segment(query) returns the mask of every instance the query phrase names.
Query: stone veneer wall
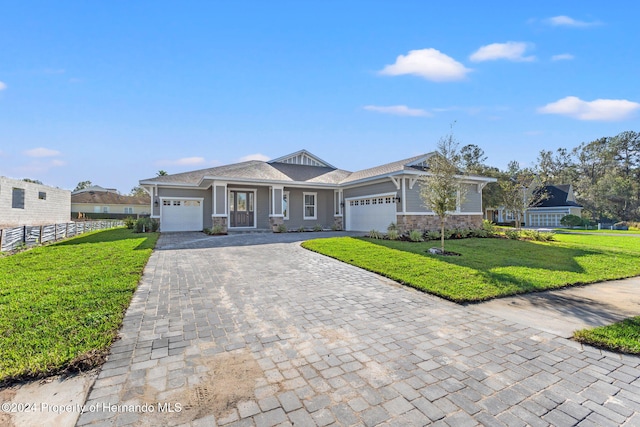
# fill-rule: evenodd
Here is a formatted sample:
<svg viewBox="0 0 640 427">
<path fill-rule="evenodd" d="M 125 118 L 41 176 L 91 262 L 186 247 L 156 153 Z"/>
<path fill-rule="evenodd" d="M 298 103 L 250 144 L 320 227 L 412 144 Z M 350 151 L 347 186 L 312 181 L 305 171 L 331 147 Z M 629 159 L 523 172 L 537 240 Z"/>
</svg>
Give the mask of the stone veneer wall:
<svg viewBox="0 0 640 427">
<path fill-rule="evenodd" d="M 434 215 L 399 215 L 397 217 L 397 223 L 398 229 L 402 232 L 407 232 L 413 230 L 439 230 L 440 226 L 440 220 L 438 216 Z M 482 215 L 451 215 L 446 218 L 445 227 L 449 229 L 458 228 L 482 228 Z"/>
<path fill-rule="evenodd" d="M 269 223 L 272 228 L 273 232 L 277 231 L 278 226 L 282 224 L 284 224 L 284 218 L 282 217 L 270 217 L 269 219 Z"/>
<path fill-rule="evenodd" d="M 213 221 L 213 226 L 221 226 L 223 230 L 221 231 L 224 233 L 228 233 L 227 217 L 212 217 Z"/>
<path fill-rule="evenodd" d="M 343 217 L 334 217 L 334 221 L 333 225 L 336 230 L 343 230 Z"/>
</svg>

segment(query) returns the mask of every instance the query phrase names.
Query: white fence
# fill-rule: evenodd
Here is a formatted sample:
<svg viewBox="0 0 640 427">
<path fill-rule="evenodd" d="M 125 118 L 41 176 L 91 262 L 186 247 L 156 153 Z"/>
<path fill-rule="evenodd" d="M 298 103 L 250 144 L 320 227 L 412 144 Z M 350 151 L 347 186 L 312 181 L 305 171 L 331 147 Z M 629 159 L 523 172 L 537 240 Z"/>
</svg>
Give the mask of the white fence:
<svg viewBox="0 0 640 427">
<path fill-rule="evenodd" d="M 73 222 L 40 226 L 23 226 L 12 228 L 0 229 L 0 251 L 11 251 L 21 247 L 30 247 L 49 242 L 53 242 L 82 234 L 91 231 L 118 227 L 124 225 L 123 221 L 104 220 L 94 221 Z"/>
</svg>

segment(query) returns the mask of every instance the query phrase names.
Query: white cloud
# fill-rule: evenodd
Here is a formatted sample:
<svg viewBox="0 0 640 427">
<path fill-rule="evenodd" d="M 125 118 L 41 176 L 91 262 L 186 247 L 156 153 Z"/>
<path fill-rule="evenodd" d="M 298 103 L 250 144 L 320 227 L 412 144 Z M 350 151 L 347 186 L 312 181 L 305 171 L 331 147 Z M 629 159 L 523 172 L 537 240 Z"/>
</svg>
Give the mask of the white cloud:
<svg viewBox="0 0 640 427">
<path fill-rule="evenodd" d="M 4 90 L 8 87 L 7 86 L 4 82 L 0 81 L 0 91 Z"/>
<path fill-rule="evenodd" d="M 41 158 L 42 157 L 53 157 L 58 156 L 61 154 L 59 151 L 46 148 L 42 147 L 38 147 L 33 149 L 27 150 L 22 153 L 26 155 L 26 156 L 31 157 Z"/>
<path fill-rule="evenodd" d="M 535 56 L 523 56 L 525 52 L 531 45 L 524 42 L 515 42 L 509 41 L 505 43 L 495 43 L 487 45 L 481 47 L 469 57 L 471 61 L 476 62 L 504 59 L 512 61 L 526 62 L 535 60 Z"/>
<path fill-rule="evenodd" d="M 387 114 L 403 116 L 420 117 L 430 117 L 433 115 L 431 113 L 425 110 L 421 109 L 410 108 L 404 105 L 386 106 L 382 106 L 368 105 L 363 107 L 363 109 L 380 113 Z"/>
<path fill-rule="evenodd" d="M 380 74 L 393 76 L 410 74 L 418 76 L 431 81 L 439 82 L 461 80 L 465 78 L 466 74 L 472 70 L 467 68 L 462 64 L 445 54 L 433 48 L 427 48 L 419 50 L 412 50 L 406 55 L 399 55 L 394 64 L 386 65 L 380 72 Z"/>
<path fill-rule="evenodd" d="M 566 53 L 562 54 L 553 55 L 551 58 L 552 61 L 571 60 L 575 59 L 574 55 Z"/>
<path fill-rule="evenodd" d="M 200 165 L 206 162 L 204 157 L 187 157 L 174 160 L 162 160 L 156 163 L 159 165 L 188 166 Z"/>
<path fill-rule="evenodd" d="M 597 25 L 601 25 L 597 22 L 590 22 L 580 21 L 564 15 L 560 15 L 546 19 L 546 23 L 552 26 L 578 27 L 588 27 Z"/>
<path fill-rule="evenodd" d="M 260 153 L 253 153 L 255 154 L 250 154 L 242 157 L 237 160 L 240 162 L 244 162 L 254 160 L 263 161 L 267 161 L 271 158 L 267 156 Z"/>
<path fill-rule="evenodd" d="M 597 99 L 593 101 L 584 101 L 574 96 L 569 96 L 551 103 L 537 109 L 538 113 L 545 114 L 554 114 L 563 115 L 586 121 L 618 121 L 623 120 L 631 116 L 636 110 L 640 109 L 640 104 L 635 102 L 622 99 L 621 100 L 607 99 Z"/>
</svg>

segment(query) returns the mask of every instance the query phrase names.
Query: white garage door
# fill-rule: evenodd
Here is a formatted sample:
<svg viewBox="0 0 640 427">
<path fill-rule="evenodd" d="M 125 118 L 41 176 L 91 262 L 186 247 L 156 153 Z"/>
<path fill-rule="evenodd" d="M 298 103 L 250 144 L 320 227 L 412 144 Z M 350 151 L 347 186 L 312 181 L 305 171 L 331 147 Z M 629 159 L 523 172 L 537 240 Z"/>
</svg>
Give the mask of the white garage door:
<svg viewBox="0 0 640 427">
<path fill-rule="evenodd" d="M 203 228 L 203 206 L 202 199 L 195 200 L 193 199 L 179 199 L 163 199 L 161 210 L 161 232 L 184 231 L 201 231 Z"/>
<path fill-rule="evenodd" d="M 366 231 L 375 230 L 385 232 L 390 223 L 396 222 L 396 204 L 394 196 L 380 196 L 378 197 L 369 197 L 347 200 L 346 203 L 346 230 L 355 231 Z"/>
</svg>

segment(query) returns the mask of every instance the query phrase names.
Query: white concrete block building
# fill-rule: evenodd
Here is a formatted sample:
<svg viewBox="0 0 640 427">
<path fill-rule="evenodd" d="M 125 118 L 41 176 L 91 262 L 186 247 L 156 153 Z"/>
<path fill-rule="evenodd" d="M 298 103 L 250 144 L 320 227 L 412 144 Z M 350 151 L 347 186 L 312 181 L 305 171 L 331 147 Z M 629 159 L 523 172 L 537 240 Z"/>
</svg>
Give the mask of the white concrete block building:
<svg viewBox="0 0 640 427">
<path fill-rule="evenodd" d="M 71 210 L 71 191 L 4 177 L 0 177 L 0 228 L 8 228 L 26 225 L 43 225 L 69 222 Z"/>
</svg>

